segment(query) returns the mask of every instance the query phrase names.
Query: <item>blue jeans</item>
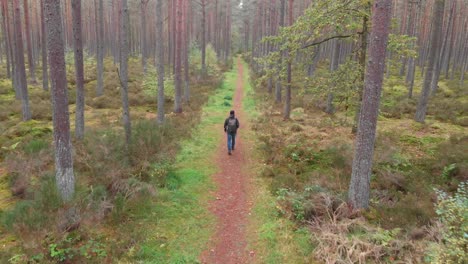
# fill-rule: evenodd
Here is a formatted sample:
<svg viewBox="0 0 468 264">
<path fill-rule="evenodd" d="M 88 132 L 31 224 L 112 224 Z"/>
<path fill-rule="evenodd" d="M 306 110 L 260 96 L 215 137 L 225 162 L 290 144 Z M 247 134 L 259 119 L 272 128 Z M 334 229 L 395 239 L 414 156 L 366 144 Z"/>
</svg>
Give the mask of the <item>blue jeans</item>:
<svg viewBox="0 0 468 264">
<path fill-rule="evenodd" d="M 235 145 L 235 139 L 236 135 L 235 133 L 233 134 L 227 133 L 227 143 L 228 151 L 230 152 L 234 149 Z"/>
</svg>

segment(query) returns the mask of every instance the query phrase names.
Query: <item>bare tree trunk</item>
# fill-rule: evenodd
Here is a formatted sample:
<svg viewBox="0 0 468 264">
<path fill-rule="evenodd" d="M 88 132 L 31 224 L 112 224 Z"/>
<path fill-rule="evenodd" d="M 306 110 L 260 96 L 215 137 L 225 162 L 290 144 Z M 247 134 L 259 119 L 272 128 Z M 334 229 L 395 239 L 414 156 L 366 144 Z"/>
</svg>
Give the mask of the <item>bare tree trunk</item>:
<svg viewBox="0 0 468 264">
<path fill-rule="evenodd" d="M 288 59 L 287 70 L 287 82 L 285 94 L 285 102 L 284 115 L 284 119 L 288 119 L 290 118 L 291 106 L 291 89 L 292 83 L 291 85 L 292 79 L 292 64 L 290 60 L 291 59 Z M 294 0 L 289 0 L 289 25 L 290 27 L 293 23 L 293 4 Z"/>
<path fill-rule="evenodd" d="M 142 64 L 145 75 L 147 72 L 147 57 L 148 53 L 147 42 L 147 38 L 146 33 L 147 29 L 146 24 L 147 24 L 146 19 L 146 10 L 149 0 L 141 0 L 140 6 L 141 14 L 141 31 L 142 29 L 141 36 L 141 42 Z"/>
<path fill-rule="evenodd" d="M 125 132 L 126 144 L 128 148 L 131 138 L 131 125 L 129 108 L 128 95 L 128 60 L 129 46 L 128 42 L 129 22 L 129 14 L 127 0 L 122 0 L 121 13 L 120 15 L 121 21 L 120 39 L 121 43 L 120 48 L 120 71 L 121 91 L 123 111 L 123 116 L 122 114 L 124 128 Z"/>
<path fill-rule="evenodd" d="M 41 32 L 42 36 L 41 43 L 42 66 L 42 74 L 43 88 L 46 92 L 47 91 L 49 86 L 48 77 L 47 46 L 47 36 L 46 27 L 44 5 L 44 0 L 41 0 Z"/>
<path fill-rule="evenodd" d="M 361 75 L 361 79 L 362 85 L 364 85 L 365 79 L 366 62 L 367 48 L 368 26 L 368 22 L 369 18 L 367 15 L 363 17 L 363 26 L 361 38 L 361 47 L 359 55 L 359 63 L 361 67 L 362 72 Z M 352 133 L 357 133 L 358 126 L 360 113 L 361 110 L 362 98 L 363 89 L 361 87 L 358 92 L 358 100 L 357 104 L 356 109 L 354 124 L 352 128 Z M 370 5 L 368 5 L 368 10 L 370 9 Z"/>
<path fill-rule="evenodd" d="M 281 103 L 282 99 L 282 88 L 280 72 L 279 72 L 275 89 L 275 102 L 277 103 Z M 284 26 L 285 14 L 285 0 L 280 0 L 280 27 L 282 27 Z M 279 67 L 280 70 L 285 56 L 284 52 L 282 52 L 281 57 L 278 63 Z"/>
<path fill-rule="evenodd" d="M 27 47 L 28 61 L 31 80 L 34 83 L 36 83 L 35 70 L 35 66 L 33 58 L 33 49 L 31 41 L 31 37 L 29 11 L 28 0 L 24 0 L 24 6 L 25 26 L 25 31 Z"/>
<path fill-rule="evenodd" d="M 184 50 L 183 48 L 184 68 L 184 101 L 185 103 L 189 103 L 190 97 L 190 86 L 189 65 L 189 46 L 190 30 L 189 32 L 190 26 L 188 17 L 189 7 L 189 1 L 185 0 L 183 11 L 184 9 L 183 16 L 184 20 L 183 21 L 184 32 L 183 33 L 183 44 Z"/>
<path fill-rule="evenodd" d="M 202 63 L 202 77 L 205 77 L 207 73 L 206 64 L 206 4 L 207 6 L 206 0 L 201 0 L 202 14 L 202 18 L 201 22 L 202 26 L 202 31 L 201 35 L 202 41 L 201 47 Z"/>
<path fill-rule="evenodd" d="M 15 21 L 15 9 L 14 5 L 12 5 L 11 20 L 12 18 L 11 27 L 11 32 L 10 34 L 12 42 L 10 46 L 11 50 L 12 68 L 12 83 L 13 89 L 15 93 L 15 99 L 17 100 L 21 100 L 21 83 L 19 80 L 19 70 L 17 70 L 18 66 L 17 67 L 18 61 L 17 44 L 17 38 Z M 8 14 L 9 14 L 8 10 L 7 9 L 7 20 L 8 22 L 9 20 Z M 6 4 L 6 6 L 8 9 L 8 4 Z M 6 25 L 9 26 L 10 22 Z M 24 56 L 23 59 L 24 61 Z"/>
<path fill-rule="evenodd" d="M 103 0 L 99 0 L 99 5 L 97 11 L 97 23 L 96 27 L 97 51 L 97 96 L 103 95 L 104 91 L 104 85 L 103 81 L 104 75 L 104 40 L 105 42 L 104 34 L 104 13 Z"/>
<path fill-rule="evenodd" d="M 67 85 L 65 62 L 65 51 L 63 33 L 61 23 L 62 19 L 61 16 L 60 1 L 52 0 L 45 0 L 45 11 L 47 27 L 47 45 L 50 64 L 53 113 L 54 143 L 55 147 L 56 182 L 58 189 L 63 201 L 68 202 L 73 198 L 75 187 L 75 181 L 73 169 L 72 149 L 70 137 L 70 128 Z"/>
<path fill-rule="evenodd" d="M 6 6 L 6 2 L 1 1 L 0 5 L 1 3 L 2 19 L 2 29 L 5 40 L 5 44 L 6 62 L 7 78 L 11 78 L 11 70 L 10 65 L 12 64 L 12 60 L 10 59 L 11 55 L 10 50 L 10 44 L 11 46 L 9 30 L 7 28 L 7 22 L 6 18 L 7 14 L 6 15 L 7 10 L 5 6 Z"/>
<path fill-rule="evenodd" d="M 363 99 L 358 130 L 356 140 L 351 179 L 348 196 L 349 202 L 353 208 L 358 209 L 369 207 L 370 180 L 372 165 L 376 131 L 378 114 L 384 73 L 386 50 L 389 35 L 392 4 L 392 0 L 376 0 L 373 5 L 374 7 L 372 18 L 372 28 L 370 36 L 369 54 L 369 58 L 366 70 L 366 77 L 363 94 Z"/>
<path fill-rule="evenodd" d="M 181 113 L 182 111 L 181 98 L 182 100 L 182 74 L 181 70 L 182 62 L 182 28 L 183 24 L 182 23 L 183 17 L 182 10 L 183 4 L 183 0 L 177 0 L 176 10 L 177 14 L 176 36 L 175 59 L 175 96 L 174 113 Z"/>
<path fill-rule="evenodd" d="M 24 58 L 24 54 L 22 34 L 21 19 L 21 13 L 19 0 L 14 0 L 14 21 L 16 44 L 16 67 L 17 75 L 16 84 L 19 88 L 18 90 L 21 98 L 22 104 L 22 115 L 23 121 L 31 120 L 31 114 L 29 104 L 28 89 Z"/>
<path fill-rule="evenodd" d="M 83 50 L 82 37 L 81 14 L 81 0 L 72 0 L 72 12 L 74 44 L 74 59 L 75 65 L 76 87 L 76 105 L 75 132 L 75 136 L 79 139 L 83 139 L 84 135 L 84 108 L 85 104 L 84 79 Z"/>
<path fill-rule="evenodd" d="M 433 24 L 429 56 L 429 62 L 427 66 L 426 73 L 420 99 L 417 108 L 415 116 L 415 121 L 423 123 L 425 120 L 429 98 L 431 91 L 431 85 L 433 77 L 434 71 L 436 67 L 440 41 L 439 41 L 442 29 L 442 22 L 443 14 L 444 10 L 445 0 L 436 0 L 435 3 L 433 15 Z"/>
<path fill-rule="evenodd" d="M 162 5 L 162 0 L 157 0 L 156 12 L 157 24 L 157 30 L 156 34 L 159 39 L 157 42 L 157 52 L 158 56 L 157 63 L 158 87 L 157 106 L 158 116 L 158 120 L 157 120 L 159 124 L 163 124 L 165 120 L 165 110 L 164 105 L 165 101 L 164 90 L 164 44 L 163 46 L 164 40 L 163 28 Z"/>
<path fill-rule="evenodd" d="M 452 18 L 455 6 L 456 5 L 452 5 L 452 6 L 449 17 L 445 19 L 449 20 L 448 21 L 446 31 L 444 35 L 443 33 L 443 42 L 441 38 L 440 40 L 439 38 L 439 49 L 437 52 L 437 57 L 431 83 L 431 90 L 432 94 L 436 93 L 438 88 L 438 84 L 443 63 L 443 62 L 446 52 L 451 27 L 453 22 Z"/>
</svg>

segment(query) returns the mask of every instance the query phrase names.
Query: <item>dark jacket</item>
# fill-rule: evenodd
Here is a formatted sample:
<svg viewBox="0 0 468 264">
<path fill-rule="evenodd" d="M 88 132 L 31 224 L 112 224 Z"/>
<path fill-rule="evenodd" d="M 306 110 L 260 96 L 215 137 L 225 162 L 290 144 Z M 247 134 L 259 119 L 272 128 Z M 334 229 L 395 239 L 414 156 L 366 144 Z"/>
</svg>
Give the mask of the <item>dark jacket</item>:
<svg viewBox="0 0 468 264">
<path fill-rule="evenodd" d="M 224 125 L 224 131 L 227 132 L 229 119 L 235 119 L 236 121 L 236 128 L 234 132 L 231 132 L 231 134 L 236 134 L 237 132 L 238 127 L 239 129 L 240 124 L 238 120 L 235 116 L 231 115 L 230 117 L 225 120 Z"/>
</svg>

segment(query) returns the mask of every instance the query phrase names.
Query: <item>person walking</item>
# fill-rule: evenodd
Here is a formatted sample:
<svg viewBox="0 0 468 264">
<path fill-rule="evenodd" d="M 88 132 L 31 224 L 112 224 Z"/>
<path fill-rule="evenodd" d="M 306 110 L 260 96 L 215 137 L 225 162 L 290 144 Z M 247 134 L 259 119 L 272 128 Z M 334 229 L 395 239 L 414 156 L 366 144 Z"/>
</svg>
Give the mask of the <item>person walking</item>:
<svg viewBox="0 0 468 264">
<path fill-rule="evenodd" d="M 240 127 L 239 121 L 235 116 L 235 111 L 231 109 L 229 117 L 225 120 L 224 125 L 224 130 L 227 135 L 227 139 L 228 155 L 232 155 L 232 152 L 235 148 L 235 140 L 238 128 Z"/>
</svg>

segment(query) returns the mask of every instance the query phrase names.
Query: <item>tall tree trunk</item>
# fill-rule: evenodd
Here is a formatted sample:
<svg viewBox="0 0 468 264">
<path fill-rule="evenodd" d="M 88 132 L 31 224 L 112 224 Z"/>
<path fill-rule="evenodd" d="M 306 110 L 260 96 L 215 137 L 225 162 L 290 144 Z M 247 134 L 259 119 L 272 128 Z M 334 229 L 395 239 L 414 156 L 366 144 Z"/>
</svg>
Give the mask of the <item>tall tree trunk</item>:
<svg viewBox="0 0 468 264">
<path fill-rule="evenodd" d="M 164 47 L 163 43 L 164 41 L 163 28 L 162 5 L 162 0 L 157 0 L 156 13 L 157 25 L 156 29 L 157 29 L 156 35 L 161 39 L 156 43 L 157 47 L 157 52 L 158 56 L 157 63 L 158 88 L 157 105 L 158 116 L 158 120 L 157 120 L 159 124 L 163 124 L 165 120 L 165 110 L 164 105 L 165 101 L 164 90 Z"/>
<path fill-rule="evenodd" d="M 11 70 L 10 66 L 12 63 L 10 49 L 11 42 L 10 41 L 10 36 L 9 31 L 7 28 L 7 24 L 6 15 L 7 9 L 6 7 L 7 3 L 2 1 L 0 4 L 1 4 L 2 18 L 2 29 L 5 41 L 5 49 L 6 57 L 7 61 L 6 62 L 7 78 L 11 78 Z"/>
<path fill-rule="evenodd" d="M 201 36 L 202 40 L 201 47 L 201 53 L 202 59 L 201 57 L 202 67 L 202 77 L 206 77 L 207 72 L 206 65 L 206 4 L 207 6 L 206 0 L 201 0 L 202 14 L 202 18 L 201 22 L 202 30 Z"/>
<path fill-rule="evenodd" d="M 146 34 L 147 30 L 146 23 L 147 25 L 146 18 L 146 10 L 148 3 L 149 0 L 141 0 L 140 6 L 141 14 L 141 43 L 142 63 L 143 68 L 145 75 L 147 72 L 147 61 L 148 51 L 147 42 L 147 38 Z"/>
<path fill-rule="evenodd" d="M 291 106 L 291 89 L 292 83 L 291 85 L 292 79 L 292 65 L 291 60 L 292 59 L 288 58 L 287 69 L 287 82 L 285 94 L 285 103 L 284 114 L 283 112 L 284 119 L 288 119 L 290 118 Z M 294 0 L 289 0 L 289 24 L 288 24 L 290 27 L 293 23 L 293 4 Z"/>
<path fill-rule="evenodd" d="M 79 139 L 83 139 L 84 135 L 84 108 L 85 104 L 84 79 L 83 50 L 82 37 L 81 14 L 81 0 L 72 0 L 72 11 L 74 47 L 75 76 L 76 78 L 76 105 L 75 132 L 75 136 Z"/>
<path fill-rule="evenodd" d="M 129 46 L 128 42 L 129 22 L 129 13 L 127 0 L 122 0 L 121 12 L 120 16 L 121 20 L 120 39 L 121 42 L 120 47 L 120 73 L 121 91 L 122 103 L 123 111 L 122 116 L 125 133 L 126 143 L 127 149 L 129 145 L 131 138 L 131 126 L 129 105 L 128 98 L 128 60 Z"/>
<path fill-rule="evenodd" d="M 439 48 L 434 70 L 432 77 L 431 85 L 431 89 L 432 95 L 436 93 L 438 88 L 438 84 L 442 67 L 446 52 L 448 42 L 453 21 L 452 19 L 455 6 L 456 5 L 452 5 L 452 6 L 449 17 L 445 19 L 447 19 L 447 26 L 446 31 L 443 35 L 443 42 L 441 38 L 440 40 L 439 38 Z"/>
<path fill-rule="evenodd" d="M 36 83 L 35 70 L 35 66 L 33 56 L 33 49 L 31 41 L 30 19 L 29 15 L 29 11 L 28 0 L 24 0 L 24 6 L 25 26 L 25 31 L 27 47 L 28 61 L 31 80 L 34 83 Z"/>
<path fill-rule="evenodd" d="M 171 46 L 174 46 L 171 56 L 172 73 L 175 75 L 176 73 L 176 63 L 177 43 L 177 37 L 178 17 L 178 13 L 177 13 L 179 9 L 178 3 L 176 3 L 180 0 L 168 0 L 173 2 L 172 5 L 171 15 L 172 19 L 172 23 L 171 36 L 172 40 L 171 42 Z"/>
<path fill-rule="evenodd" d="M 43 88 L 46 92 L 47 91 L 49 86 L 48 77 L 47 46 L 47 35 L 46 28 L 44 4 L 44 0 L 41 0 L 40 6 L 41 12 L 41 36 L 42 34 L 41 43 L 42 67 L 42 74 Z"/>
<path fill-rule="evenodd" d="M 406 78 L 406 82 L 409 86 L 408 91 L 408 98 L 412 99 L 413 95 L 414 81 L 416 69 L 416 60 L 413 56 L 409 58 L 408 66 L 408 70 Z M 413 3 L 417 5 L 417 7 L 413 9 L 415 14 L 414 16 L 415 16 L 410 36 L 418 36 L 419 29 L 420 27 L 418 26 L 420 22 L 421 10 L 421 6 L 419 2 L 417 3 Z M 415 43 L 411 43 L 411 47 L 414 47 Z"/>
<path fill-rule="evenodd" d="M 25 67 L 24 56 L 23 41 L 22 37 L 21 16 L 21 12 L 19 0 L 14 0 L 14 21 L 16 44 L 16 67 L 17 75 L 16 84 L 19 88 L 18 90 L 21 98 L 22 104 L 22 115 L 23 121 L 31 120 L 31 114 L 29 105 L 28 90 L 27 80 Z"/>
<path fill-rule="evenodd" d="M 433 24 L 430 47 L 429 58 L 428 57 L 429 62 L 426 69 L 426 73 L 424 77 L 424 83 L 415 116 L 415 121 L 423 123 L 425 120 L 429 98 L 431 91 L 431 85 L 433 77 L 434 71 L 436 67 L 440 41 L 439 40 L 441 36 L 442 28 L 442 23 L 445 1 L 446 0 L 435 0 L 435 5 L 433 11 Z"/>
<path fill-rule="evenodd" d="M 226 7 L 226 21 L 225 48 L 225 63 L 227 63 L 231 55 L 231 9 L 231 0 L 227 0 Z"/>
<path fill-rule="evenodd" d="M 362 33 L 360 43 L 361 41 L 361 46 L 359 56 L 359 62 L 361 69 L 361 79 L 362 85 L 364 85 L 365 77 L 367 48 L 368 26 L 368 22 L 369 18 L 366 14 L 363 18 Z M 358 126 L 362 99 L 363 88 L 359 88 L 358 93 L 358 100 L 357 104 L 356 109 L 354 124 L 352 128 L 352 133 L 357 133 Z M 370 9 L 370 5 L 367 5 L 368 11 Z"/>
<path fill-rule="evenodd" d="M 182 41 L 183 19 L 183 14 L 182 10 L 183 6 L 183 0 L 177 0 L 176 10 L 177 14 L 176 36 L 175 59 L 175 96 L 174 113 L 181 113 L 182 111 L 181 99 L 182 99 L 182 59 L 182 45 L 183 39 Z"/>
<path fill-rule="evenodd" d="M 453 51 L 453 47 L 455 43 L 456 37 L 456 24 L 457 18 L 455 14 L 454 16 L 454 10 L 456 9 L 456 5 L 457 1 L 453 1 L 452 12 L 451 10 L 450 19 L 451 26 L 450 31 L 450 41 L 447 49 L 446 56 L 444 56 L 444 59 L 442 63 L 442 66 L 445 72 L 445 79 L 447 80 L 449 79 L 449 75 L 450 63 Z"/>
<path fill-rule="evenodd" d="M 189 103 L 190 97 L 190 87 L 189 64 L 189 55 L 190 27 L 190 22 L 188 18 L 189 10 L 189 2 L 190 1 L 186 0 L 184 1 L 183 16 L 184 20 L 183 21 L 184 32 L 183 33 L 183 44 L 184 50 L 183 48 L 184 68 L 184 101 L 185 103 Z"/>
<path fill-rule="evenodd" d="M 97 29 L 96 28 L 97 50 L 97 96 L 103 95 L 104 91 L 104 61 L 103 63 L 104 57 L 104 44 L 105 40 L 104 35 L 104 13 L 103 0 L 98 0 L 97 19 L 98 20 L 96 25 Z"/>
<path fill-rule="evenodd" d="M 363 99 L 358 130 L 356 138 L 351 180 L 349 188 L 348 197 L 350 205 L 356 209 L 367 208 L 369 204 L 370 180 L 372 165 L 378 114 L 384 73 L 386 50 L 390 28 L 390 24 L 392 5 L 392 0 L 376 0 L 373 5 L 374 6 L 372 18 L 369 51 L 369 58 L 366 70 L 366 77 L 363 94 Z"/>
<path fill-rule="evenodd" d="M 55 153 L 56 181 L 59 192 L 63 201 L 68 202 L 73 198 L 75 187 L 75 181 L 73 169 L 72 149 L 70 137 L 70 125 L 68 103 L 67 81 L 66 77 L 65 58 L 65 51 L 62 27 L 61 24 L 62 19 L 61 16 L 60 1 L 52 0 L 45 0 L 45 11 L 47 27 L 47 46 L 50 64 L 51 82 L 53 113 L 53 122 Z"/>
<path fill-rule="evenodd" d="M 282 99 L 282 95 L 281 72 L 280 68 L 281 70 L 282 65 L 285 55 L 284 51 L 283 51 L 279 60 L 278 65 L 278 76 L 276 85 L 275 90 L 275 102 L 277 103 L 281 103 Z M 287 0 L 280 0 L 280 27 L 284 27 L 285 13 L 285 1 Z"/>
</svg>

